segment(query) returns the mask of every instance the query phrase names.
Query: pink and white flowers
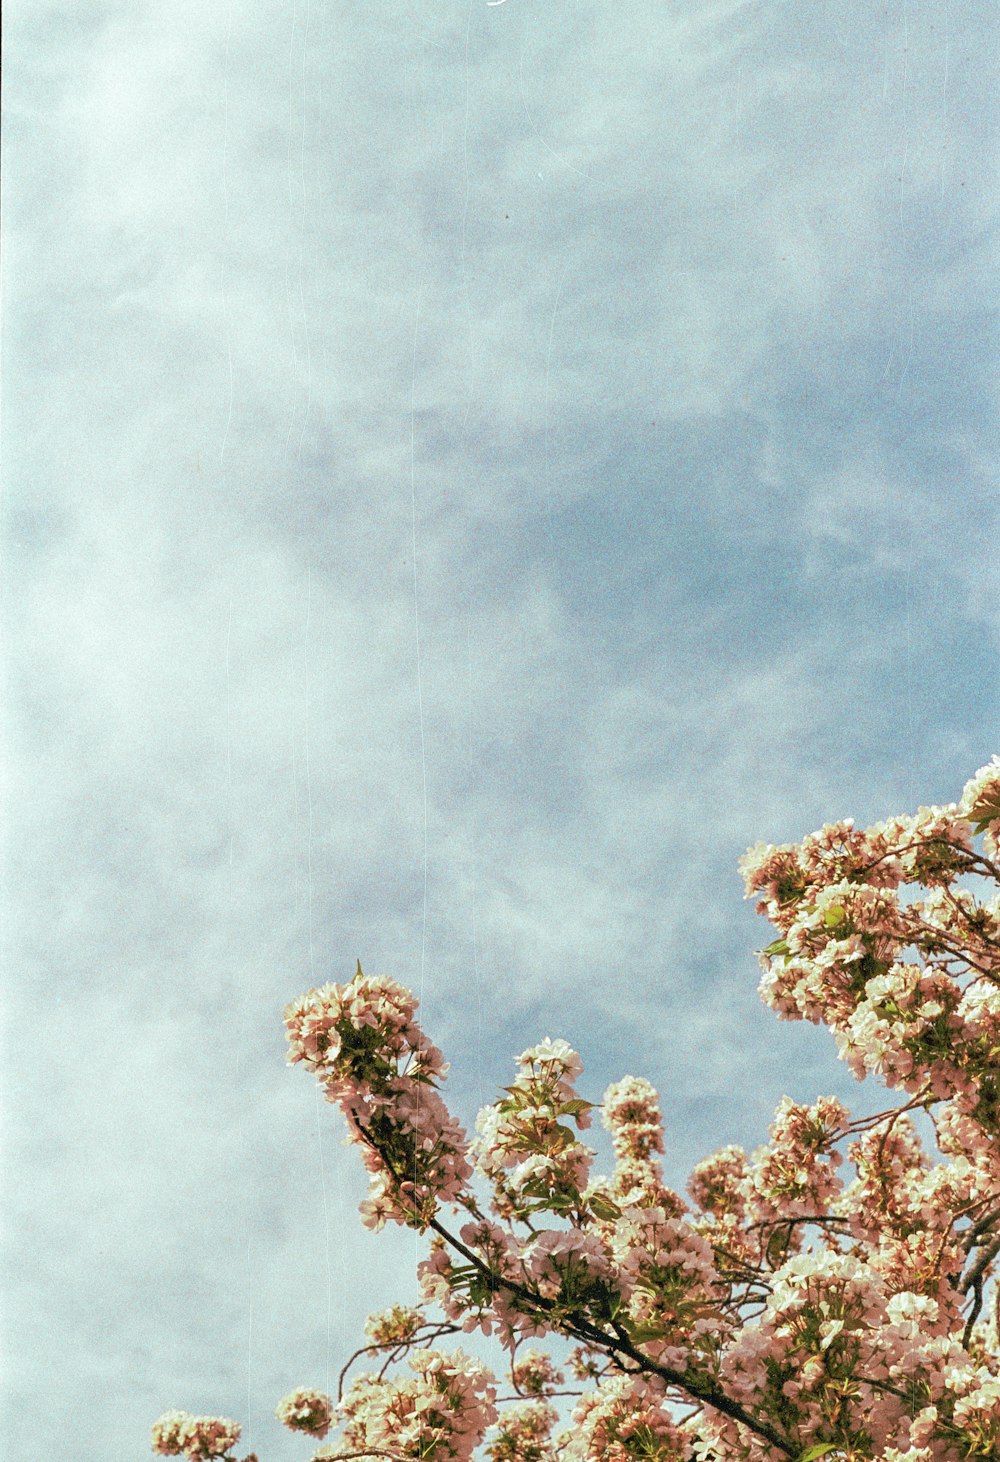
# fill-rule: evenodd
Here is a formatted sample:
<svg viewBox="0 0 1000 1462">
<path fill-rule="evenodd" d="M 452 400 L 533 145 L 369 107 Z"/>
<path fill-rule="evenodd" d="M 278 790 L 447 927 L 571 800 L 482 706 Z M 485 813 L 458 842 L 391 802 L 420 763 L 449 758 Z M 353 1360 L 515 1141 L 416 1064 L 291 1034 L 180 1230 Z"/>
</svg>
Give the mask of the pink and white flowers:
<svg viewBox="0 0 1000 1462">
<path fill-rule="evenodd" d="M 752 1153 L 724 1146 L 693 1168 L 686 1202 L 663 1182 L 660 1099 L 647 1080 L 629 1075 L 606 1090 L 602 1113 L 616 1160 L 611 1178 L 591 1177 L 592 1152 L 579 1139 L 594 1105 L 576 1091 L 583 1063 L 565 1042 L 548 1038 L 521 1054 L 512 1086 L 479 1114 L 472 1146 L 439 1095 L 445 1062 L 418 1026 L 414 996 L 392 980 L 365 976 L 311 990 L 285 1010 L 291 1061 L 314 1071 L 328 1099 L 339 1104 L 372 1179 L 362 1218 L 374 1228 L 389 1220 L 434 1233 L 419 1272 L 422 1301 L 375 1316 L 367 1329 L 379 1368 L 355 1380 L 338 1402 L 304 1387 L 282 1400 L 277 1413 L 289 1428 L 320 1438 L 339 1428 L 315 1458 L 358 1456 L 469 1462 L 478 1447 L 493 1462 L 819 1462 L 998 1462 L 1000 1453 L 1000 904 L 1000 760 L 995 758 L 969 781 L 959 802 L 857 829 L 850 820 L 832 823 L 793 846 L 757 845 L 742 862 L 746 886 L 777 935 L 762 953 L 761 997 L 783 1017 L 825 1024 L 853 1073 L 898 1093 L 894 1106 L 859 1121 L 835 1098 L 780 1103 L 767 1140 Z M 192 1458 L 230 1457 L 240 1433 L 236 1422 L 169 1412 L 153 1426 L 153 1451 Z M 484 1363 L 437 1343 L 458 1331 L 492 1334 L 507 1351 L 511 1396 L 502 1395 Z M 564 1370 L 543 1349 L 523 1343 L 553 1337 L 576 1345 Z M 563 1429 L 555 1404 L 568 1371 L 577 1404 Z"/>
</svg>

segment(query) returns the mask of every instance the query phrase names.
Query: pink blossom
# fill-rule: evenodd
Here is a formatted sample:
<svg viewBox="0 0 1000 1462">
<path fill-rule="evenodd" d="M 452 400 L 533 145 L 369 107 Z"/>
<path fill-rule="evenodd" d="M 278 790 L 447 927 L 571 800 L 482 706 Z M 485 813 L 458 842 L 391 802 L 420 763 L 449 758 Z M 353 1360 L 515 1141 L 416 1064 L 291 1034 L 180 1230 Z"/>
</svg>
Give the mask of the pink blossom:
<svg viewBox="0 0 1000 1462">
<path fill-rule="evenodd" d="M 742 862 L 746 888 L 778 935 L 761 953 L 761 997 L 782 1017 L 825 1025 L 852 1072 L 899 1094 L 888 1110 L 857 1121 L 837 1098 L 780 1102 L 766 1142 L 751 1152 L 725 1145 L 694 1166 L 688 1185 L 693 1210 L 663 1182 L 661 1102 L 648 1081 L 626 1076 L 606 1089 L 602 1117 L 616 1157 L 611 1179 L 590 1177 L 592 1153 L 579 1139 L 593 1104 L 576 1090 L 583 1063 L 567 1042 L 547 1038 L 520 1055 L 513 1084 L 479 1115 L 472 1149 L 438 1092 L 446 1064 L 417 1024 L 415 997 L 390 979 L 365 977 L 309 991 L 285 1011 L 291 1061 L 314 1071 L 328 1099 L 339 1104 L 371 1180 L 361 1216 L 373 1228 L 389 1220 L 435 1231 L 418 1270 L 421 1307 L 395 1306 L 367 1325 L 381 1370 L 353 1381 L 335 1412 L 341 1432 L 316 1458 L 369 1449 L 416 1462 L 469 1462 L 478 1446 L 494 1462 L 762 1462 L 822 1455 L 847 1462 L 996 1462 L 1000 1455 L 1000 1321 L 995 1278 L 1000 1251 L 1000 905 L 994 857 L 1000 832 L 1000 758 L 969 781 L 960 802 L 859 827 L 845 818 L 791 845 L 757 845 Z M 235 1422 L 171 1411 L 153 1426 L 153 1451 L 195 1459 L 228 1456 L 240 1433 Z M 500 1418 L 494 1379 L 478 1360 L 424 1347 L 450 1328 L 492 1336 L 508 1351 L 513 1407 Z M 329 1397 L 302 1387 L 279 1404 L 278 1415 L 293 1429 L 323 1437 L 335 1414 Z M 547 1399 L 565 1375 L 542 1344 L 555 1337 L 576 1345 L 565 1368 L 586 1390 L 563 1432 Z"/>
<path fill-rule="evenodd" d="M 288 1428 L 321 1438 L 325 1436 L 331 1426 L 333 1415 L 333 1406 L 329 1396 L 322 1392 L 303 1387 L 297 1389 L 285 1397 L 276 1408 L 276 1417 Z"/>
</svg>

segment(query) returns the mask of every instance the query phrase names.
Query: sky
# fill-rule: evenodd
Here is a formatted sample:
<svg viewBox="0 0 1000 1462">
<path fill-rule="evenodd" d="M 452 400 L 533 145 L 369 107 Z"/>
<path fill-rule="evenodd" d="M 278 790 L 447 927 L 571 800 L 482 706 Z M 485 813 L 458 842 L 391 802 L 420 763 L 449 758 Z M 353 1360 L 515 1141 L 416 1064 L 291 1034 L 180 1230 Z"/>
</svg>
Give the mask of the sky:
<svg viewBox="0 0 1000 1462">
<path fill-rule="evenodd" d="M 168 1407 L 238 1417 L 263 1462 L 308 1456 L 272 1413 L 293 1386 L 334 1383 L 369 1311 L 412 1296 L 420 1243 L 409 1232 L 364 1233 L 356 1212 L 365 1181 L 335 1112 L 284 1058 L 282 1007 L 313 984 L 382 972 L 419 992 L 426 1029 L 452 1062 L 448 1100 L 466 1124 L 513 1074 L 513 1057 L 546 1034 L 580 1049 L 588 1098 L 628 1071 L 651 1079 L 664 1100 L 670 1182 L 722 1143 L 758 1144 L 778 1099 L 832 1093 L 872 1111 L 880 1093 L 853 1083 L 825 1032 L 777 1022 L 755 993 L 767 927 L 743 899 L 736 861 L 750 843 L 791 841 L 842 815 L 862 823 L 951 799 L 999 746 L 995 14 L 986 0 L 840 0 L 830 7 L 791 0 L 437 0 L 10 1 L 5 12 L 3 350 L 4 738 L 8 815 L 4 846 L 2 1453 L 11 1462 L 143 1458 L 154 1418 Z"/>
</svg>

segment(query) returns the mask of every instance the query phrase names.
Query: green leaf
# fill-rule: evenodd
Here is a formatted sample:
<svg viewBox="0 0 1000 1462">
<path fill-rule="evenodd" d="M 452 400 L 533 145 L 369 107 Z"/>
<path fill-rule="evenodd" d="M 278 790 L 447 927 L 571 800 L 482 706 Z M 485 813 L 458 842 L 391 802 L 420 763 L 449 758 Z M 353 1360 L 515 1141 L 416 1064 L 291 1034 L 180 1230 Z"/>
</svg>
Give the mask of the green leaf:
<svg viewBox="0 0 1000 1462">
<path fill-rule="evenodd" d="M 472 1303 L 480 1307 L 487 1305 L 491 1298 L 491 1291 L 489 1283 L 485 1276 L 477 1275 L 469 1283 L 469 1296 Z"/>
<path fill-rule="evenodd" d="M 994 786 L 988 786 L 980 795 L 970 809 L 969 820 L 976 824 L 975 829 L 977 833 L 984 831 L 989 822 L 1000 818 L 1000 791 Z"/>
<path fill-rule="evenodd" d="M 834 1443 L 818 1443 L 809 1448 L 801 1454 L 796 1460 L 796 1462 L 815 1462 L 815 1460 L 838 1448 L 838 1444 Z"/>
<path fill-rule="evenodd" d="M 827 909 L 824 914 L 824 923 L 826 927 L 831 928 L 835 927 L 844 922 L 847 917 L 846 911 L 842 905 L 834 904 Z"/>
<path fill-rule="evenodd" d="M 661 1327 L 653 1324 L 640 1324 L 627 1326 L 629 1335 L 633 1343 L 640 1344 L 665 1338 L 668 1332 Z"/>
<path fill-rule="evenodd" d="M 557 1112 L 559 1116 L 569 1115 L 576 1116 L 593 1108 L 594 1104 L 581 1098 L 575 1098 L 559 1105 Z"/>
<path fill-rule="evenodd" d="M 622 1211 L 607 1195 L 595 1194 L 589 1198 L 588 1203 L 592 1212 L 597 1218 L 607 1221 L 620 1217 Z"/>
<path fill-rule="evenodd" d="M 562 1151 L 565 1147 L 577 1145 L 577 1138 L 572 1129 L 560 1123 L 554 1123 L 549 1133 L 545 1144 L 546 1148 L 553 1147 L 558 1151 Z"/>
<path fill-rule="evenodd" d="M 779 1229 L 773 1232 L 769 1237 L 766 1248 L 766 1254 L 767 1262 L 773 1267 L 779 1267 L 787 1256 L 789 1247 L 789 1237 Z"/>
<path fill-rule="evenodd" d="M 777 955 L 785 955 L 789 953 L 789 947 L 786 938 L 782 936 L 771 943 L 771 944 L 761 951 L 765 956 L 771 957 Z"/>
</svg>

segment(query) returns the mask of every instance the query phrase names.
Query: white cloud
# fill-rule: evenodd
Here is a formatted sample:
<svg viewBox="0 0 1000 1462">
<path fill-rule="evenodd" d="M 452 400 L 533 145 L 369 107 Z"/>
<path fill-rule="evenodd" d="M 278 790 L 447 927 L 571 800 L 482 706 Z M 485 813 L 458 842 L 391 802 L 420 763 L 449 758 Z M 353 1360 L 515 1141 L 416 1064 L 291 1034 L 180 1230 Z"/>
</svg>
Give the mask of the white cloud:
<svg viewBox="0 0 1000 1462">
<path fill-rule="evenodd" d="M 82 1462 L 144 1448 L 148 1423 L 166 1405 L 246 1414 L 248 1377 L 255 1445 L 284 1456 L 270 1412 L 283 1389 L 327 1366 L 327 1285 L 336 1367 L 370 1301 L 386 1303 L 413 1272 L 413 1238 L 367 1238 L 354 1217 L 364 1182 L 324 1111 L 324 1207 L 312 1089 L 282 1065 L 281 1006 L 314 980 L 349 977 L 355 961 L 419 984 L 465 1119 L 509 1072 L 510 1056 L 544 1030 L 578 1041 L 596 1090 L 630 1066 L 663 1083 L 675 1171 L 719 1139 L 754 1142 L 781 1090 L 848 1089 L 819 1033 L 775 1025 L 753 994 L 758 923 L 741 901 L 734 861 L 757 836 L 783 841 L 843 812 L 873 818 L 956 790 L 993 748 L 981 746 L 992 648 L 981 274 L 989 231 L 978 117 L 992 113 L 956 28 L 948 58 L 928 17 L 876 19 L 717 6 L 399 8 L 148 4 L 75 17 L 37 4 L 8 23 L 21 55 L 8 70 L 7 527 L 16 607 L 9 616 L 13 830 L 9 868 L 13 988 L 5 1060 L 12 1109 L 8 1305 L 18 1331 L 7 1455 L 72 1452 Z"/>
</svg>

